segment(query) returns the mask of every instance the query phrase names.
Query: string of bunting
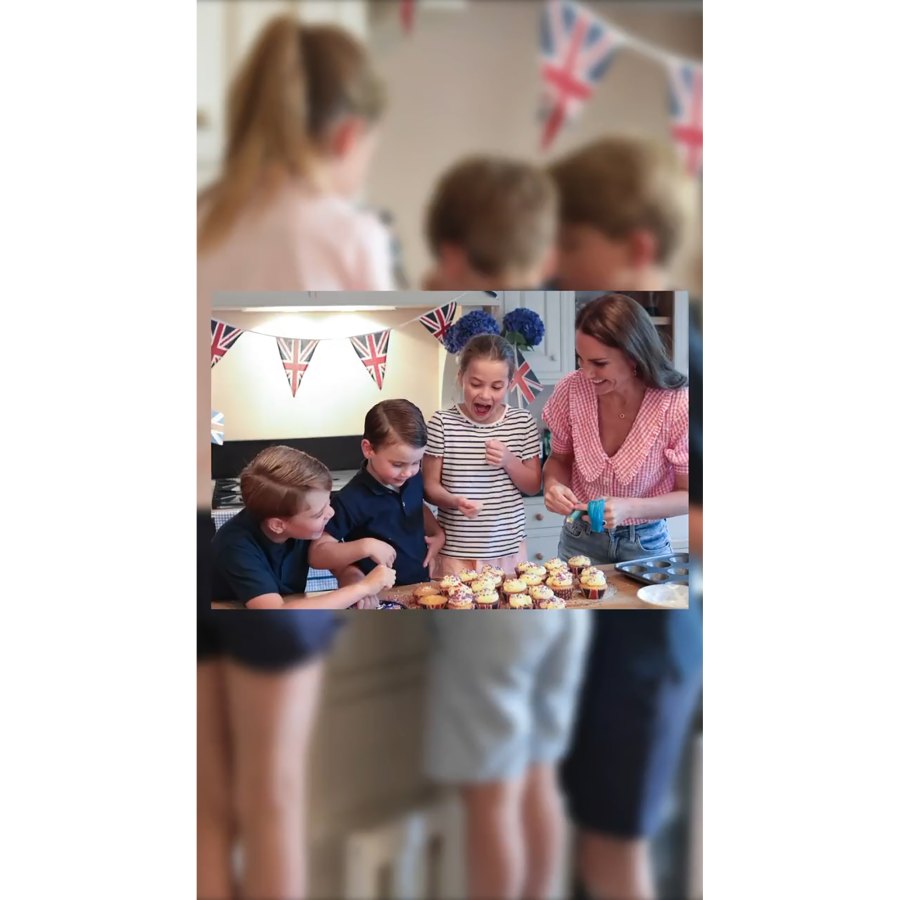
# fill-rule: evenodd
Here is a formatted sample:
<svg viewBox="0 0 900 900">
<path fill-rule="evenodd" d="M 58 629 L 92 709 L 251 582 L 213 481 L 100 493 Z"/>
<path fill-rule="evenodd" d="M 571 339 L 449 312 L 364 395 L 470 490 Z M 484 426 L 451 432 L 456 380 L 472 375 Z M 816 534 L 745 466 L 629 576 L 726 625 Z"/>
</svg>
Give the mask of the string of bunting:
<svg viewBox="0 0 900 900">
<path fill-rule="evenodd" d="M 540 76 L 542 85 L 539 114 L 542 125 L 540 144 L 542 151 L 549 150 L 560 130 L 578 116 L 620 49 L 628 48 L 662 65 L 667 72 L 668 102 L 671 136 L 689 173 L 699 177 L 702 168 L 702 66 L 700 62 L 670 53 L 615 26 L 574 0 L 547 0 L 540 16 L 539 31 Z M 416 0 L 400 0 L 400 16 L 403 29 L 408 35 L 412 32 Z"/>
</svg>

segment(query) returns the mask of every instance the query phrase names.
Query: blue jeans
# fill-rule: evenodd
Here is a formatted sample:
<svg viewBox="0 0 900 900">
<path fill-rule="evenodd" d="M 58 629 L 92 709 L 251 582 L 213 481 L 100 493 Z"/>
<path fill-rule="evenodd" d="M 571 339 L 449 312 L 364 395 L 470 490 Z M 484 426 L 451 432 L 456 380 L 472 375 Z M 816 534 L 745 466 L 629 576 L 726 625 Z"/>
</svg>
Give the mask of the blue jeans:
<svg viewBox="0 0 900 900">
<path fill-rule="evenodd" d="M 637 525 L 618 526 L 611 531 L 605 529 L 600 533 L 591 531 L 587 522 L 581 519 L 574 522 L 566 521 L 561 533 L 557 556 L 565 560 L 577 555 L 587 556 L 596 565 L 622 562 L 647 557 L 672 553 L 666 520 L 658 520 Z"/>
</svg>

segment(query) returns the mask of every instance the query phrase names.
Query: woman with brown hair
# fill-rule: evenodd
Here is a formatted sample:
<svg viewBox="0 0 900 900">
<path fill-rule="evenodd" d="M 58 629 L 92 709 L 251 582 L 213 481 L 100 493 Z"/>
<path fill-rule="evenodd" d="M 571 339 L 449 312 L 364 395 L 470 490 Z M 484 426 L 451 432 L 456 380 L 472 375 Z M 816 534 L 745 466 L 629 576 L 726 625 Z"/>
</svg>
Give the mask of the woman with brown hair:
<svg viewBox="0 0 900 900">
<path fill-rule="evenodd" d="M 575 339 L 579 369 L 559 382 L 542 415 L 552 434 L 551 455 L 544 466 L 544 496 L 547 509 L 567 517 L 594 499 L 605 499 L 603 530 L 592 531 L 586 519 L 566 521 L 560 538 L 559 557 L 586 556 L 597 565 L 672 552 L 665 518 L 688 513 L 688 378 L 673 368 L 648 313 L 630 297 L 613 293 L 590 302 L 577 313 Z M 649 841 L 658 824 L 700 688 L 701 630 L 699 607 L 694 603 L 689 610 L 609 611 L 592 614 L 592 634 L 573 742 L 561 772 L 571 815 L 580 830 L 580 870 L 587 891 L 594 897 L 648 898 L 654 896 Z"/>
</svg>

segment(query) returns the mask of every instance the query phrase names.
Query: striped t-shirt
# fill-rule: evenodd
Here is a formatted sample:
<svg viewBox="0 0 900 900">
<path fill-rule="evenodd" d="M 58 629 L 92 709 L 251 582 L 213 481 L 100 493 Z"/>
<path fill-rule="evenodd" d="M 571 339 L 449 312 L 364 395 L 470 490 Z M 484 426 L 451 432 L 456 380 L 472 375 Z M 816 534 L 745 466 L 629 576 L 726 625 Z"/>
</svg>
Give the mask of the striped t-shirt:
<svg viewBox="0 0 900 900">
<path fill-rule="evenodd" d="M 516 553 L 525 535 L 525 513 L 521 493 L 503 468 L 489 466 L 486 460 L 485 442 L 490 439 L 502 441 L 513 454 L 523 461 L 541 455 L 541 443 L 537 425 L 529 410 L 507 407 L 499 420 L 489 424 L 476 423 L 464 415 L 457 406 L 437 411 L 429 422 L 426 454 L 443 457 L 441 483 L 450 493 L 482 501 L 483 507 L 477 518 L 469 519 L 457 510 L 439 509 L 437 518 L 447 537 L 441 552 L 445 555 L 465 559 L 490 559 Z"/>
</svg>

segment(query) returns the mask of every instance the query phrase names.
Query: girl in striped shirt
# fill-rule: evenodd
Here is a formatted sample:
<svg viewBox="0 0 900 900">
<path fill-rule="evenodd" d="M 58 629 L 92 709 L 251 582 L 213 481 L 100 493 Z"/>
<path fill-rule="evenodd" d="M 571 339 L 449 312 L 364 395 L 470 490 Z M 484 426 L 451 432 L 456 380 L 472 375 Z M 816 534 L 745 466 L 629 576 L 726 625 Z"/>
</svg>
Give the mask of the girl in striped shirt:
<svg viewBox="0 0 900 900">
<path fill-rule="evenodd" d="M 424 469 L 425 497 L 439 508 L 438 520 L 447 537 L 434 572 L 435 577 L 492 564 L 513 575 L 516 562 L 526 562 L 524 494 L 536 494 L 541 485 L 541 444 L 537 424 L 529 411 L 508 406 L 507 393 L 515 368 L 514 348 L 498 335 L 484 334 L 473 337 L 464 347 L 459 360 L 459 382 L 465 399 L 451 408 L 436 412 L 429 423 Z"/>
</svg>

